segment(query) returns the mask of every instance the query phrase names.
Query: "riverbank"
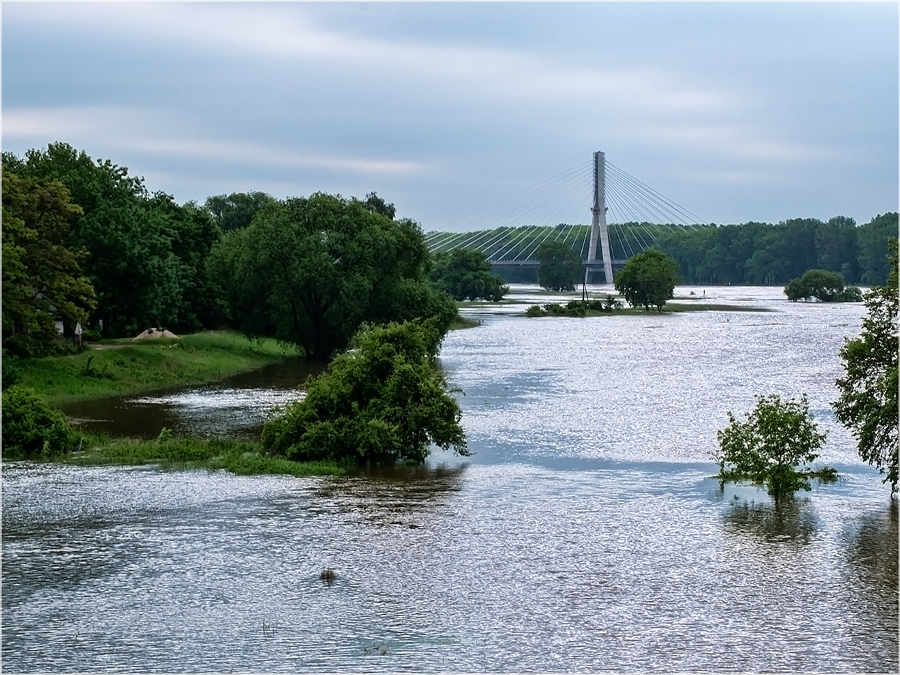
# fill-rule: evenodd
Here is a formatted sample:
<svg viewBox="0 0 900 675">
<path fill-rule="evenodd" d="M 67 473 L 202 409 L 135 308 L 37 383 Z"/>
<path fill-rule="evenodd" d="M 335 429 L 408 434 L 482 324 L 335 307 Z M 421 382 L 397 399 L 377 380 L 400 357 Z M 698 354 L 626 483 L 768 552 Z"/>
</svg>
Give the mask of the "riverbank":
<svg viewBox="0 0 900 675">
<path fill-rule="evenodd" d="M 102 397 L 142 393 L 166 387 L 192 386 L 215 381 L 242 372 L 252 370 L 296 356 L 296 350 L 270 339 L 251 340 L 234 331 L 209 331 L 172 339 L 157 339 L 134 342 L 129 339 L 106 341 L 88 346 L 87 350 L 75 355 L 29 359 L 20 362 L 21 376 L 20 385 L 33 389 L 53 405 Z"/>
</svg>

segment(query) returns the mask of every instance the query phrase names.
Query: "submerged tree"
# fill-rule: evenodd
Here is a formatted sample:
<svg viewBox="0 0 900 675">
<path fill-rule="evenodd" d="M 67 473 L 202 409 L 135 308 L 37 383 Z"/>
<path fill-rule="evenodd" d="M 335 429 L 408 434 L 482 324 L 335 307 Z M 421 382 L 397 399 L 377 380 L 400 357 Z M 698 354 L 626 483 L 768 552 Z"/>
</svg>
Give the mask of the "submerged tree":
<svg viewBox="0 0 900 675">
<path fill-rule="evenodd" d="M 325 373 L 306 382 L 306 398 L 289 406 L 283 415 L 266 422 L 260 441 L 268 452 L 299 461 L 346 461 L 380 464 L 402 461 L 419 464 L 428 456 L 430 443 L 468 456 L 464 433 L 460 424 L 461 412 L 456 400 L 449 394 L 442 374 L 431 365 L 442 337 L 437 320 L 431 319 L 372 328 L 360 335 L 357 348 L 334 359 Z"/>
<path fill-rule="evenodd" d="M 537 257 L 539 262 L 538 281 L 540 286 L 548 290 L 557 291 L 572 291 L 582 279 L 584 274 L 582 261 L 579 255 L 567 244 L 557 241 L 548 241 L 541 244 L 537 252 Z"/>
<path fill-rule="evenodd" d="M 792 279 L 784 288 L 785 295 L 792 301 L 816 299 L 823 302 L 861 301 L 861 291 L 855 287 L 845 287 L 843 274 L 819 269 L 807 270 L 800 278 Z"/>
<path fill-rule="evenodd" d="M 659 312 L 668 300 L 672 298 L 674 289 L 681 279 L 677 261 L 664 253 L 654 249 L 647 249 L 629 259 L 622 270 L 615 275 L 614 286 L 633 307 L 641 306 L 649 310 L 651 306 L 655 306 Z"/>
<path fill-rule="evenodd" d="M 897 239 L 892 244 L 890 276 L 887 285 L 875 287 L 863 298 L 869 314 L 864 318 L 860 336 L 846 342 L 840 353 L 847 374 L 836 381 L 841 397 L 833 404 L 838 420 L 851 429 L 858 439 L 858 453 L 863 460 L 877 467 L 891 485 L 892 494 L 898 491 L 898 363 L 898 268 Z"/>
<path fill-rule="evenodd" d="M 809 477 L 815 475 L 825 478 L 833 477 L 835 471 L 827 468 L 814 472 L 807 466 L 818 457 L 817 451 L 822 445 L 827 435 L 818 432 L 818 428 L 809 412 L 808 400 L 804 394 L 799 401 L 792 400 L 782 401 L 778 395 L 757 396 L 757 403 L 744 422 L 739 421 L 728 411 L 729 425 L 717 433 L 720 448 L 714 456 L 720 467 L 719 477 L 724 481 L 746 480 L 765 485 L 770 495 L 777 499 L 788 496 L 799 489 L 810 490 Z"/>
</svg>

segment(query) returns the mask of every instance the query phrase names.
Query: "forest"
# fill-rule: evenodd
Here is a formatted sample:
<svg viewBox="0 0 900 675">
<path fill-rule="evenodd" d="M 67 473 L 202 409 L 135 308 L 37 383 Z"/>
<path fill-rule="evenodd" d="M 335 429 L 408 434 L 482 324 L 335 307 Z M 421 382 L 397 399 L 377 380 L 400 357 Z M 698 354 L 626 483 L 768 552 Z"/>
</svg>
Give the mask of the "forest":
<svg viewBox="0 0 900 675">
<path fill-rule="evenodd" d="M 898 236 L 898 212 L 879 214 L 866 224 L 858 226 L 852 218 L 837 216 L 825 221 L 810 218 L 786 220 L 774 225 L 756 222 L 734 225 L 682 228 L 670 227 L 656 237 L 654 246 L 678 260 L 684 284 L 726 285 L 731 284 L 762 285 L 783 285 L 813 268 L 840 273 L 846 283 L 867 286 L 885 284 L 891 267 L 888 262 L 889 240 Z"/>
</svg>

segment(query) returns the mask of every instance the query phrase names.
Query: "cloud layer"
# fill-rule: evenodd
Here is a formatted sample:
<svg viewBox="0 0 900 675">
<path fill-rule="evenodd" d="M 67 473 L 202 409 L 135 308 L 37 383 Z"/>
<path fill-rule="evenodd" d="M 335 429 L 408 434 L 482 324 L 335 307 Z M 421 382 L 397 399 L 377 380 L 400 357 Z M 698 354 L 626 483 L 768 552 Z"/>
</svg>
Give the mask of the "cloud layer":
<svg viewBox="0 0 900 675">
<path fill-rule="evenodd" d="M 237 190 L 266 190 L 278 197 L 324 191 L 361 196 L 373 189 L 427 227 L 507 195 L 588 160 L 594 150 L 604 150 L 612 162 L 709 221 L 724 222 L 846 215 L 862 220 L 897 207 L 897 9 L 896 5 L 658 4 L 497 5 L 176 3 L 22 4 L 3 4 L 3 148 L 17 153 L 58 140 L 126 166 L 182 201 Z M 569 205 L 560 204 L 560 219 L 578 218 Z"/>
</svg>

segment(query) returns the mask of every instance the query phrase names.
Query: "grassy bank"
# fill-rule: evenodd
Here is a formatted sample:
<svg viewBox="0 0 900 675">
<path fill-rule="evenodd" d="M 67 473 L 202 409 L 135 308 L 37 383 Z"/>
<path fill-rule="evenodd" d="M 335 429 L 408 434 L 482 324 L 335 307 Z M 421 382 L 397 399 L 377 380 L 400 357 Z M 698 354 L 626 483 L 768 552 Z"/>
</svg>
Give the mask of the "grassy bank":
<svg viewBox="0 0 900 675">
<path fill-rule="evenodd" d="M 132 466 L 153 465 L 172 470 L 201 469 L 212 470 L 225 470 L 237 475 L 258 475 L 262 474 L 299 476 L 322 475 L 342 475 L 347 472 L 344 467 L 329 462 L 295 462 L 279 457 L 264 457 L 260 444 L 253 442 L 218 439 L 179 438 L 169 437 L 165 430 L 157 440 L 142 440 L 91 434 L 82 434 L 77 450 L 51 459 L 53 461 L 82 466 L 115 465 Z"/>
<path fill-rule="evenodd" d="M 265 366 L 295 355 L 296 351 L 284 347 L 271 339 L 250 341 L 242 335 L 231 331 L 213 331 L 184 336 L 178 339 L 158 339 L 133 342 L 129 339 L 111 341 L 90 345 L 84 352 L 75 355 L 22 360 L 21 364 L 22 378 L 19 384 L 32 388 L 52 404 L 115 395 L 139 393 L 169 386 L 190 386 L 218 380 L 227 376 Z"/>
</svg>

